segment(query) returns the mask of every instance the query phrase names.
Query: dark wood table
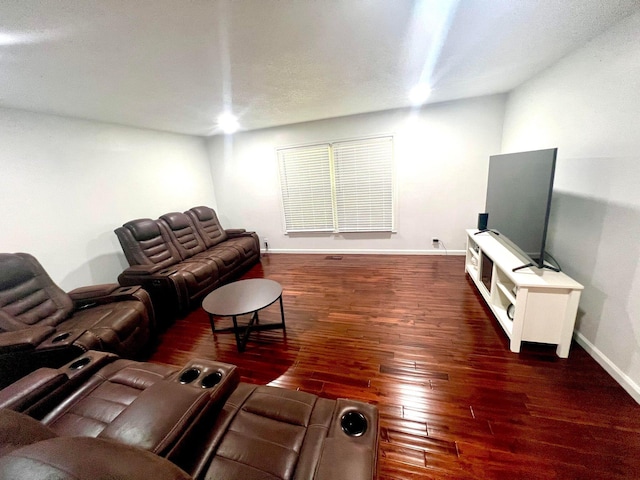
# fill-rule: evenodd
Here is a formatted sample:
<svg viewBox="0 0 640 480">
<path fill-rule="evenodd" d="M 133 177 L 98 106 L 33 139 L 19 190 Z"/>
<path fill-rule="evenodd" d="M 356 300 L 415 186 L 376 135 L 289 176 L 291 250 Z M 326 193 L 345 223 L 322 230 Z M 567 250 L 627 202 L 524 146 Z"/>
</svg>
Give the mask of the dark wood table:
<svg viewBox="0 0 640 480">
<path fill-rule="evenodd" d="M 211 326 L 213 333 L 233 332 L 235 334 L 238 351 L 243 352 L 251 332 L 280 328 L 286 331 L 284 312 L 282 300 L 282 288 L 280 284 L 272 280 L 266 279 L 247 279 L 227 284 L 213 291 L 205 297 L 202 303 L 202 307 L 209 315 Z M 259 324 L 258 311 L 269 306 L 279 300 L 282 323 Z M 214 316 L 231 316 L 233 321 L 233 327 L 215 330 Z M 245 325 L 238 324 L 237 316 L 252 314 L 249 323 Z"/>
</svg>

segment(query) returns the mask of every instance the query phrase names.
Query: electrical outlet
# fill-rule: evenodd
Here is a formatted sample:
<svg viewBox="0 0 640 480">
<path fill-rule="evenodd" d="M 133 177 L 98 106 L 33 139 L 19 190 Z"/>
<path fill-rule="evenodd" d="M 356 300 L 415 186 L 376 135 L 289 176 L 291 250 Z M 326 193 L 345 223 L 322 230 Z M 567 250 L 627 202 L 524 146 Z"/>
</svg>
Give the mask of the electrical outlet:
<svg viewBox="0 0 640 480">
<path fill-rule="evenodd" d="M 432 239 L 431 239 L 433 244 L 439 244 L 440 242 L 439 238 L 437 237 L 432 237 Z"/>
<path fill-rule="evenodd" d="M 268 239 L 269 238 L 264 238 L 263 241 L 264 241 L 265 251 L 268 251 L 269 250 Z"/>
</svg>

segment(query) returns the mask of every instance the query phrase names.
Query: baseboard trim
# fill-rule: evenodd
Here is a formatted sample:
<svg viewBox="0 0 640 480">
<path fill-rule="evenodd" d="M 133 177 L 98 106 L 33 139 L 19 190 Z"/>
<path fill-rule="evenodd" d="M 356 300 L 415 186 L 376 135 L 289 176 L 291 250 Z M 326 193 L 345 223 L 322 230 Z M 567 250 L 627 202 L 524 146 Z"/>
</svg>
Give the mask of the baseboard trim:
<svg viewBox="0 0 640 480">
<path fill-rule="evenodd" d="M 439 255 L 443 256 L 447 255 L 452 256 L 465 255 L 465 250 L 446 250 L 442 249 L 420 250 L 415 250 L 363 249 L 276 249 L 270 248 L 268 252 L 263 249 L 260 253 L 271 253 L 275 254 L 279 253 L 296 254 L 327 254 L 334 255 L 338 254 L 347 255 L 369 254 L 386 255 Z"/>
<path fill-rule="evenodd" d="M 576 331 L 574 334 L 575 341 L 580 345 L 595 359 L 597 363 L 601 365 L 609 375 L 613 377 L 638 404 L 640 404 L 640 386 L 636 383 L 613 363 L 608 357 L 593 344 L 582 334 Z"/>
</svg>

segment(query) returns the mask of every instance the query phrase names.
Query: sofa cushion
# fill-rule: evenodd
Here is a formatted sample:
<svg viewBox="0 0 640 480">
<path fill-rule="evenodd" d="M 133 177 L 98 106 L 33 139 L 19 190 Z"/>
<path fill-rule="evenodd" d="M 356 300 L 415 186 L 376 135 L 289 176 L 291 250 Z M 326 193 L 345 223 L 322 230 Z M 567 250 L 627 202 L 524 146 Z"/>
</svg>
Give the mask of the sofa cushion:
<svg viewBox="0 0 640 480">
<path fill-rule="evenodd" d="M 69 397 L 43 419 L 43 423 L 48 426 L 59 435 L 70 436 L 88 436 L 92 437 L 105 436 L 113 439 L 114 435 L 105 432 L 116 419 L 123 414 L 142 393 L 157 383 L 173 375 L 178 369 L 171 367 L 152 364 L 146 364 L 125 360 L 117 360 L 102 368 L 99 373 L 94 375 Z M 126 432 L 122 434 L 126 437 Z"/>
<path fill-rule="evenodd" d="M 308 393 L 267 386 L 259 386 L 241 383 L 225 403 L 225 410 L 212 430 L 221 432 L 219 436 L 211 440 L 216 445 L 215 454 L 206 472 L 205 479 L 224 478 L 240 478 L 247 480 L 310 478 L 334 479 L 339 478 L 374 478 L 377 448 L 378 416 L 376 408 L 371 405 L 344 399 L 334 400 L 324 399 Z M 361 436 L 349 436 L 342 431 L 341 418 L 346 411 L 359 411 L 367 419 L 368 429 Z M 328 446 L 332 450 L 329 456 L 325 452 Z M 332 469 L 334 463 L 338 468 Z"/>
<path fill-rule="evenodd" d="M 185 212 L 193 221 L 195 227 L 205 244 L 207 248 L 209 248 L 224 242 L 228 237 L 225 231 L 220 224 L 216 214 L 214 210 L 206 206 L 192 207 L 189 211 Z"/>
<path fill-rule="evenodd" d="M 28 416 L 6 408 L 0 408 L 0 456 L 4 455 L 20 447 L 51 438 L 58 436 L 50 429 L 38 421 Z"/>
<path fill-rule="evenodd" d="M 161 221 L 164 221 L 173 244 L 177 247 L 178 251 L 183 259 L 187 259 L 205 250 L 206 246 L 196 231 L 190 219 L 186 214 L 179 212 L 173 212 L 160 216 Z"/>
<path fill-rule="evenodd" d="M 126 223 L 115 230 L 126 257 L 130 265 L 155 265 L 163 267 L 168 267 L 178 262 L 182 259 L 171 241 L 166 230 L 163 232 L 160 224 L 156 221 L 149 219 L 137 219 Z"/>
<path fill-rule="evenodd" d="M 145 218 L 141 219 L 133 220 L 124 224 L 123 227 L 131 231 L 132 234 L 135 239 L 142 242 L 154 239 L 160 235 L 160 230 L 156 222 L 151 219 Z"/>
<path fill-rule="evenodd" d="M 0 287 L 0 312 L 5 315 L 0 315 L 0 330 L 5 331 L 15 330 L 34 325 L 43 325 L 56 326 L 67 318 L 73 310 L 73 303 L 69 296 L 55 284 L 36 259 L 31 255 L 24 253 L 0 254 Z"/>
<path fill-rule="evenodd" d="M 0 263 L 3 273 L 0 279 L 0 290 L 7 290 L 19 286 L 30 280 L 34 277 L 34 273 L 26 266 L 26 260 L 20 256 L 9 254 L 0 254 Z"/>
<path fill-rule="evenodd" d="M 78 480 L 115 479 L 140 480 L 144 479 L 165 480 L 191 480 L 190 476 L 169 461 L 149 452 L 108 440 L 88 438 L 60 437 L 48 439 L 20 448 L 0 458 L 0 468 L 3 478 L 39 480 Z"/>
<path fill-rule="evenodd" d="M 245 236 L 230 238 L 225 242 L 225 246 L 235 249 L 242 258 L 244 259 L 255 256 L 255 255 L 260 253 L 257 244 L 257 240 L 252 236 Z"/>
</svg>

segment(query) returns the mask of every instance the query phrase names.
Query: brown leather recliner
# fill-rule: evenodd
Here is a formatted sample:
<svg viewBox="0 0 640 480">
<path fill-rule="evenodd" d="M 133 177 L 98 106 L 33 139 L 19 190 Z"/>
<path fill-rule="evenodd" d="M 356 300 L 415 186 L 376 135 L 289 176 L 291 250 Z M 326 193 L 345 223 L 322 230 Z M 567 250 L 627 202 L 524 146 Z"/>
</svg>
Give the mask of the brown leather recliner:
<svg viewBox="0 0 640 480">
<path fill-rule="evenodd" d="M 157 312 L 166 316 L 162 320 L 170 321 L 172 317 L 183 315 L 196 306 L 201 299 L 212 290 L 238 276 L 260 259 L 259 240 L 255 232 L 247 232 L 242 229 L 222 229 L 212 208 L 202 206 L 193 208 L 185 213 L 173 212 L 165 214 L 155 221 L 148 218 L 129 221 L 115 231 L 130 267 L 124 270 L 117 279 L 122 286 L 141 285 L 150 293 Z"/>
<path fill-rule="evenodd" d="M 155 325 L 154 311 L 148 293 L 138 287 L 122 287 L 117 284 L 109 284 L 84 287 L 66 293 L 54 283 L 42 266 L 32 255 L 25 253 L 2 253 L 0 259 L 0 384 L 3 386 L 38 367 L 47 365 L 58 366 L 87 350 L 105 350 L 127 357 L 136 357 L 148 343 L 153 333 Z"/>
<path fill-rule="evenodd" d="M 357 480 L 375 478 L 378 432 L 378 411 L 373 405 L 347 399 L 329 400 L 304 392 L 239 383 L 236 367 L 222 363 L 194 359 L 182 368 L 123 360 L 102 352 L 88 352 L 60 369 L 41 369 L 0 391 L 0 472 L 10 472 L 18 478 L 26 473 L 36 459 L 42 471 L 50 473 L 66 472 L 72 478 L 108 477 L 115 474 L 104 461 L 104 455 L 118 455 L 116 448 L 112 452 L 109 441 L 141 450 L 163 457 L 182 470 L 173 473 L 201 480 L 217 478 L 250 480 L 277 479 Z M 83 452 L 83 456 L 96 455 L 96 471 L 86 459 L 81 462 L 66 453 L 57 438 L 76 438 L 69 447 Z M 146 469 L 159 468 L 160 461 L 140 466 L 142 478 Z"/>
</svg>

